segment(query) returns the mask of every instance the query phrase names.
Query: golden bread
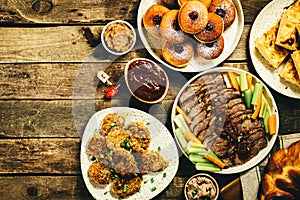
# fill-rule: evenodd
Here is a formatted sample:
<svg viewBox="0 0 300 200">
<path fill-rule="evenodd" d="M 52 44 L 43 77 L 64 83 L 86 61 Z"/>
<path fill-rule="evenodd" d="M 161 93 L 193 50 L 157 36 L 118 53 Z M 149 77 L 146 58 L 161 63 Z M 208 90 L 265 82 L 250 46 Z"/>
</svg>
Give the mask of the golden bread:
<svg viewBox="0 0 300 200">
<path fill-rule="evenodd" d="M 256 47 L 264 58 L 269 62 L 272 67 L 276 68 L 280 67 L 279 66 L 284 60 L 289 53 L 289 51 L 285 49 L 278 47 L 275 43 L 277 33 L 279 26 L 279 21 L 277 21 L 274 26 L 273 26 L 265 33 L 260 37 L 255 39 L 255 45 Z"/>
<path fill-rule="evenodd" d="M 293 62 L 298 74 L 298 77 L 300 77 L 300 50 L 296 50 L 298 51 L 294 51 L 291 55 L 291 56 L 293 60 Z"/>
<path fill-rule="evenodd" d="M 300 24 L 296 26 L 297 31 L 300 38 Z"/>
<path fill-rule="evenodd" d="M 297 40 L 297 33 L 296 26 L 299 25 L 300 19 L 300 0 L 296 2 L 287 9 L 283 14 L 281 18 L 277 36 L 276 41 L 275 43 L 280 46 L 290 50 L 297 50 L 298 45 Z"/>
<path fill-rule="evenodd" d="M 300 199 L 300 153 L 299 155 L 300 149 L 300 140 L 291 144 L 287 149 L 281 149 L 275 152 L 271 157 L 268 164 L 268 171 L 265 175 L 262 181 L 262 193 L 261 198 L 262 200 L 273 199 Z"/>
<path fill-rule="evenodd" d="M 280 73 L 279 75 L 284 79 L 289 82 L 299 87 L 300 87 L 300 81 L 297 71 L 295 67 L 292 59 L 289 59 L 283 68 L 283 69 Z"/>
</svg>

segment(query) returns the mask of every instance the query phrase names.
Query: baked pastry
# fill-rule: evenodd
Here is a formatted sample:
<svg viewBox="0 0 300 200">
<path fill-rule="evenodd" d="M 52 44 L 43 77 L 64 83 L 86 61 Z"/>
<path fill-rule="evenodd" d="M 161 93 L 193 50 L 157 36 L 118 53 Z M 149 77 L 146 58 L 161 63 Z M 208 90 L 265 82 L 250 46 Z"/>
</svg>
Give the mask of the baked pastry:
<svg viewBox="0 0 300 200">
<path fill-rule="evenodd" d="M 269 30 L 260 37 L 255 39 L 255 45 L 258 50 L 263 57 L 267 60 L 272 67 L 277 68 L 278 68 L 281 63 L 282 63 L 289 53 L 289 51 L 276 45 L 275 42 L 279 26 L 279 21 L 277 21 Z"/>
<path fill-rule="evenodd" d="M 281 149 L 277 151 L 272 155 L 270 159 L 267 168 L 268 168 L 268 172 L 264 177 L 262 181 L 262 191 L 261 200 L 283 199 L 290 200 L 288 199 L 295 200 L 300 198 L 300 141 L 295 142 L 285 149 Z"/>
<path fill-rule="evenodd" d="M 296 26 L 297 31 L 298 33 L 299 38 L 300 36 L 300 24 Z"/>
<path fill-rule="evenodd" d="M 208 21 L 208 13 L 207 9 L 204 4 L 199 1 L 189 1 L 185 3 L 181 6 L 181 7 L 178 14 L 178 21 L 181 28 L 184 32 L 192 34 L 195 34 L 199 32 L 205 28 Z"/>
<path fill-rule="evenodd" d="M 224 39 L 222 35 L 220 38 L 215 41 L 211 43 L 205 43 L 199 42 L 196 47 L 197 55 L 203 58 L 210 60 L 214 59 L 220 56 L 223 51 L 224 47 Z"/>
<path fill-rule="evenodd" d="M 206 7 L 206 8 L 210 8 L 209 7 L 211 3 L 211 0 L 197 0 L 195 1 L 199 1 L 203 3 Z M 180 6 L 182 6 L 185 2 L 190 1 L 192 0 L 178 0 L 179 7 Z"/>
<path fill-rule="evenodd" d="M 194 51 L 193 46 L 191 43 L 187 42 L 179 44 L 172 44 L 168 42 L 165 42 L 162 48 L 162 55 L 165 60 L 170 64 L 176 67 L 183 67 L 187 65 L 189 61 L 193 58 L 194 54 Z"/>
<path fill-rule="evenodd" d="M 187 38 L 187 34 L 182 31 L 179 26 L 177 17 L 178 15 L 178 10 L 169 10 L 163 17 L 160 26 L 160 30 L 161 36 L 169 42 L 172 43 L 176 44 L 183 43 Z"/>
<path fill-rule="evenodd" d="M 281 76 L 279 77 L 281 77 L 288 82 L 289 82 L 299 87 L 300 87 L 300 79 L 298 75 L 298 73 L 295 67 L 292 59 L 289 59 L 284 66 L 282 70 L 279 75 Z"/>
<path fill-rule="evenodd" d="M 280 46 L 290 50 L 297 50 L 298 45 L 297 40 L 297 34 L 296 25 L 299 25 L 300 19 L 300 1 L 297 1 L 284 12 L 281 18 L 277 36 L 276 41 L 275 43 Z"/>
<path fill-rule="evenodd" d="M 169 11 L 169 9 L 164 6 L 156 4 L 154 4 L 147 10 L 143 18 L 143 21 L 145 29 L 147 30 L 149 34 L 156 38 L 161 38 L 160 29 L 160 25 L 163 15 Z"/>
<path fill-rule="evenodd" d="M 222 35 L 224 28 L 224 23 L 222 18 L 218 15 L 214 13 L 208 13 L 208 22 L 204 30 L 194 35 L 194 36 L 198 41 L 207 43 L 208 42 L 212 42 L 216 40 Z"/>
<path fill-rule="evenodd" d="M 291 55 L 293 62 L 298 74 L 298 77 L 300 77 L 300 50 L 296 51 L 294 51 Z"/>
<path fill-rule="evenodd" d="M 236 10 L 234 4 L 229 0 L 212 0 L 211 4 L 209 8 L 209 12 L 215 13 L 224 19 L 224 27 L 226 28 L 230 27 L 233 23 L 236 17 Z"/>
<path fill-rule="evenodd" d="M 179 8 L 178 1 L 179 0 L 160 0 L 160 4 L 164 5 L 165 6 L 170 9 L 175 9 Z"/>
</svg>

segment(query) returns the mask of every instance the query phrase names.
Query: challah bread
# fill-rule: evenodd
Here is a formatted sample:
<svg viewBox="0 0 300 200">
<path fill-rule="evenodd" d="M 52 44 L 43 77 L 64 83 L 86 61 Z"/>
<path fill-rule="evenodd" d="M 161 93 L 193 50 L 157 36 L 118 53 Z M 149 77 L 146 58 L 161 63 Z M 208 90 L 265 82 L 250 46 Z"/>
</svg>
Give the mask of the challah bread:
<svg viewBox="0 0 300 200">
<path fill-rule="evenodd" d="M 281 149 L 275 152 L 271 157 L 268 164 L 268 173 L 264 177 L 262 181 L 262 191 L 261 200 L 274 200 L 280 199 L 289 200 L 289 199 L 293 200 L 300 199 L 300 141 L 291 144 L 287 149 Z"/>
</svg>

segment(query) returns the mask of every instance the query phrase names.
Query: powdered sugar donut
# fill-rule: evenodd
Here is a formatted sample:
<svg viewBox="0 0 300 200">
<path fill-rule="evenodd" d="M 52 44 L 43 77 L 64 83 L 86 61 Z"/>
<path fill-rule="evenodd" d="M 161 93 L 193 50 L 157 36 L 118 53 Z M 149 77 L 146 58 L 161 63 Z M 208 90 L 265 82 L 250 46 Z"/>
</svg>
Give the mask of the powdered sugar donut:
<svg viewBox="0 0 300 200">
<path fill-rule="evenodd" d="M 145 29 L 147 30 L 149 34 L 156 38 L 161 38 L 160 29 L 160 25 L 163 15 L 169 11 L 169 9 L 161 5 L 154 4 L 147 10 L 143 18 L 143 21 Z"/>
<path fill-rule="evenodd" d="M 236 10 L 234 5 L 231 1 L 227 0 L 213 0 L 209 8 L 209 12 L 215 13 L 221 17 L 223 18 L 224 22 L 224 27 L 227 28 L 234 22 L 236 15 Z"/>
<path fill-rule="evenodd" d="M 209 19 L 205 29 L 198 33 L 194 35 L 195 39 L 196 39 L 201 42 L 211 43 L 212 42 L 216 40 L 222 35 L 224 28 L 224 23 L 222 18 L 216 14 L 214 13 L 209 13 L 208 15 Z"/>
<path fill-rule="evenodd" d="M 197 45 L 196 49 L 198 56 L 199 56 L 206 59 L 211 60 L 216 58 L 220 56 L 223 51 L 224 47 L 224 39 L 222 35 L 219 39 L 214 42 L 210 43 L 203 43 L 199 42 Z"/>
<path fill-rule="evenodd" d="M 177 20 L 178 10 L 169 10 L 162 18 L 162 22 L 161 20 L 160 28 L 161 36 L 165 39 L 171 43 L 177 44 L 182 43 L 187 39 L 187 35 L 181 30 Z"/>
<path fill-rule="evenodd" d="M 165 60 L 172 65 L 176 67 L 182 67 L 186 66 L 193 57 L 194 53 L 194 49 L 192 44 L 188 42 L 183 43 L 179 44 L 172 44 L 168 42 L 165 42 L 162 48 L 162 55 Z"/>
<path fill-rule="evenodd" d="M 204 4 L 202 2 L 198 1 L 188 1 L 182 5 L 179 11 L 178 16 L 178 21 L 181 28 L 184 32 L 191 34 L 195 34 L 199 32 L 205 28 L 207 23 L 208 23 L 208 11 Z"/>
</svg>

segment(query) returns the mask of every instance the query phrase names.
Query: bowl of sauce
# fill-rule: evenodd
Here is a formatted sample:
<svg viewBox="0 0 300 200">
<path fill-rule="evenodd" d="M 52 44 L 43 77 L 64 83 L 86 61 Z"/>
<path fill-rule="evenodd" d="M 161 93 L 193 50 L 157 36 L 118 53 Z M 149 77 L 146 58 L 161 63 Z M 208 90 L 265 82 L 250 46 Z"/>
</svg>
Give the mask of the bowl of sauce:
<svg viewBox="0 0 300 200">
<path fill-rule="evenodd" d="M 219 189 L 218 185 L 216 181 L 213 177 L 208 174 L 202 173 L 198 173 L 189 178 L 186 182 L 184 188 L 184 195 L 186 200 L 213 200 L 217 200 L 219 195 Z"/>
<path fill-rule="evenodd" d="M 131 93 L 135 98 L 144 103 L 152 104 L 160 102 L 166 95 L 169 87 L 169 80 L 167 75 L 163 69 L 159 65 L 152 61 L 148 59 L 144 58 L 135 58 L 127 63 L 125 67 L 125 80 L 128 88 Z"/>
</svg>

